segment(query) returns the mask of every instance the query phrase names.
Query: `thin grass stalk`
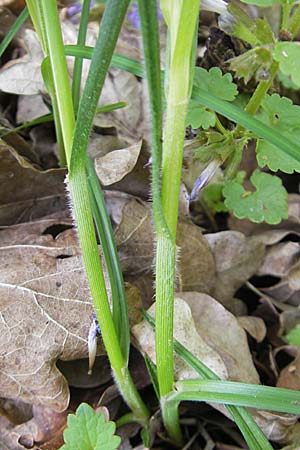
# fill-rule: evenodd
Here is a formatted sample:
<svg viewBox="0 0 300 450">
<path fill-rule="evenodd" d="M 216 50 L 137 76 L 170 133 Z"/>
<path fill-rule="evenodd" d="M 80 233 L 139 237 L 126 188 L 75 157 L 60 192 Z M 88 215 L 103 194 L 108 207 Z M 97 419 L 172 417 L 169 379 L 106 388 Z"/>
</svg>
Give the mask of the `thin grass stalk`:
<svg viewBox="0 0 300 450">
<path fill-rule="evenodd" d="M 24 23 L 25 23 L 29 16 L 29 12 L 27 7 L 25 7 L 19 15 L 14 23 L 10 28 L 7 33 L 2 40 L 0 46 L 0 58 L 1 58 L 3 54 L 17 33 L 21 28 Z"/>
<path fill-rule="evenodd" d="M 75 59 L 73 71 L 72 90 L 72 95 L 75 115 L 76 117 L 79 105 L 80 98 L 81 78 L 82 73 L 83 61 L 82 57 L 78 56 Z M 80 20 L 80 22 L 77 40 L 77 45 L 85 45 L 88 23 L 89 15 L 91 0 L 84 0 L 83 2 Z"/>
<path fill-rule="evenodd" d="M 114 236 L 109 216 L 106 207 L 101 187 L 92 161 L 87 157 L 87 168 L 88 182 L 90 193 L 93 215 L 99 238 L 110 282 L 112 303 L 112 316 L 123 357 L 126 365 L 128 363 L 130 344 L 130 333 L 128 313 L 126 296 L 123 277 L 119 259 L 114 239 Z"/>
</svg>

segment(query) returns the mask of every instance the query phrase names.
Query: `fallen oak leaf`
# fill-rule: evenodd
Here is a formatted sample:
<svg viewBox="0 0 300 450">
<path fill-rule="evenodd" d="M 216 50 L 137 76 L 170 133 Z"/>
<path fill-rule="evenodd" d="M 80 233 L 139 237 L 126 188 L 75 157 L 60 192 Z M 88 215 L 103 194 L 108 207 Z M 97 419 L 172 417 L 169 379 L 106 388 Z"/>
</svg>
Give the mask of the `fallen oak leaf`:
<svg viewBox="0 0 300 450">
<path fill-rule="evenodd" d="M 17 236 L 26 236 L 23 232 L 23 224 L 10 229 L 11 244 L 1 238 L 8 230 L 0 230 L 0 301 L 1 307 L 0 330 L 1 339 L 0 344 L 0 396 L 20 399 L 35 404 L 42 404 L 58 411 L 66 410 L 69 399 L 69 389 L 66 381 L 55 365 L 56 359 L 69 360 L 87 357 L 87 336 L 91 318 L 92 308 L 87 282 L 81 260 L 80 251 L 75 230 L 69 229 L 59 234 L 54 241 L 52 234 L 47 234 L 51 221 L 31 223 L 32 235 L 23 239 L 27 242 L 22 244 L 22 238 L 18 241 Z"/>
</svg>

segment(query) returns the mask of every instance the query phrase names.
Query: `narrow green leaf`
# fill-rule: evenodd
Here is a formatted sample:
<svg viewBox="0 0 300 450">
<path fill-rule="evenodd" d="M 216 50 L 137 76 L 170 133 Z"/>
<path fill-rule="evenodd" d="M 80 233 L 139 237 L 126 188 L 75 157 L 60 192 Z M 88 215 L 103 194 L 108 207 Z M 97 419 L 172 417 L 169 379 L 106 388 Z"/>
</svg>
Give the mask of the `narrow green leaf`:
<svg viewBox="0 0 300 450">
<path fill-rule="evenodd" d="M 88 183 L 90 191 L 90 196 L 94 219 L 101 245 L 105 262 L 109 277 L 111 289 L 112 305 L 112 311 L 113 319 L 117 334 L 119 338 L 119 343 L 123 354 L 128 360 L 130 345 L 130 332 L 126 297 L 122 272 L 118 255 L 115 243 L 114 236 L 109 216 L 106 207 L 101 187 L 92 161 L 88 157 L 87 162 L 87 169 Z"/>
<path fill-rule="evenodd" d="M 79 104 L 80 96 L 81 79 L 82 71 L 83 61 L 82 57 L 76 57 L 74 65 L 72 83 L 72 92 L 75 115 L 76 116 Z M 77 42 L 78 45 L 84 45 L 85 43 L 88 24 L 91 0 L 84 0 L 83 3 L 81 12 L 79 29 L 78 33 Z"/>
<path fill-rule="evenodd" d="M 25 7 L 20 14 L 5 36 L 1 42 L 0 47 L 0 59 L 3 54 L 14 37 L 28 18 L 29 16 L 28 8 L 26 7 Z"/>
<path fill-rule="evenodd" d="M 200 380 L 183 380 L 175 383 L 176 392 L 170 395 L 171 401 L 181 401 L 185 400 L 196 401 L 205 401 L 244 406 L 293 414 L 300 414 L 300 392 L 292 390 L 275 387 L 256 385 L 236 382 L 226 381 Z"/>
</svg>

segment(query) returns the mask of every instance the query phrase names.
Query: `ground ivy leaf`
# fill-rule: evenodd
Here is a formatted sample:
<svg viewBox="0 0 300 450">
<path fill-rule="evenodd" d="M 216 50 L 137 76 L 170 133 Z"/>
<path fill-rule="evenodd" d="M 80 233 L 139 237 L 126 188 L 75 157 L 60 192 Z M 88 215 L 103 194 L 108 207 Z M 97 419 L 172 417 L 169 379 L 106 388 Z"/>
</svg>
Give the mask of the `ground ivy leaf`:
<svg viewBox="0 0 300 450">
<path fill-rule="evenodd" d="M 122 439 L 118 436 L 114 435 L 116 427 L 114 422 L 106 422 L 105 417 L 103 413 L 96 413 L 88 404 L 82 403 L 78 408 L 75 414 L 70 414 L 68 417 L 68 427 L 64 432 L 65 445 L 61 446 L 61 450 L 116 450 Z"/>
<path fill-rule="evenodd" d="M 294 42 L 278 42 L 275 46 L 273 53 L 273 57 L 279 64 L 280 69 L 283 74 L 291 77 L 291 79 L 296 86 L 300 88 L 300 73 L 297 64 L 300 58 L 300 43 Z"/>
<path fill-rule="evenodd" d="M 195 86 L 201 89 L 205 88 L 207 90 L 212 94 L 216 96 L 221 99 L 228 101 L 233 101 L 238 93 L 237 87 L 232 81 L 232 76 L 228 73 L 223 75 L 221 70 L 217 67 L 213 67 L 208 71 L 200 67 L 196 67 L 195 70 L 194 82 Z"/>
<path fill-rule="evenodd" d="M 193 129 L 202 128 L 206 130 L 215 125 L 216 120 L 216 116 L 215 112 L 207 110 L 206 106 L 199 105 L 199 103 L 193 100 L 190 100 L 189 107 L 186 120 L 186 126 L 191 125 Z"/>
<path fill-rule="evenodd" d="M 266 95 L 262 103 L 258 117 L 261 121 L 270 126 L 273 127 L 298 145 L 297 138 L 300 132 L 300 106 L 294 105 L 290 99 L 283 97 L 281 97 L 277 94 L 273 94 L 272 96 Z M 300 163 L 290 156 L 278 151 L 276 147 L 263 139 L 258 139 L 256 149 L 258 165 L 261 167 L 267 166 L 270 170 L 275 171 L 281 170 L 286 173 L 300 172 Z"/>
<path fill-rule="evenodd" d="M 265 140 L 259 139 L 256 146 L 256 154 L 258 165 L 262 168 L 266 166 L 275 173 L 280 170 L 291 175 L 294 171 L 300 173 L 300 163 L 288 155 L 278 151 L 276 147 Z"/>
<path fill-rule="evenodd" d="M 287 200 L 287 193 L 280 179 L 275 176 L 255 170 L 250 179 L 253 185 L 257 189 L 254 192 L 246 191 L 242 185 L 235 181 L 229 181 L 224 185 L 223 194 L 225 198 L 225 204 L 229 209 L 233 210 L 235 216 L 241 219 L 246 218 L 256 223 L 259 223 L 264 221 L 270 224 L 276 224 L 288 217 Z"/>
</svg>

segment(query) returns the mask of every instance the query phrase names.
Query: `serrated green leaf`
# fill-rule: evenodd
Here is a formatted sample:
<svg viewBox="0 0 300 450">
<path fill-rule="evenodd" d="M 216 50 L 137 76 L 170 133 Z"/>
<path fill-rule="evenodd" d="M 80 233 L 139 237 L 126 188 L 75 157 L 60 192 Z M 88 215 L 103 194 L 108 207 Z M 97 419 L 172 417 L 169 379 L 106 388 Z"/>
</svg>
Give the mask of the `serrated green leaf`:
<svg viewBox="0 0 300 450">
<path fill-rule="evenodd" d="M 256 223 L 260 223 L 264 221 L 270 224 L 276 224 L 288 217 L 287 198 L 287 193 L 280 179 L 275 176 L 255 170 L 250 179 L 251 182 L 256 189 L 254 192 L 246 191 L 242 185 L 235 181 L 230 181 L 226 182 L 223 190 L 223 194 L 225 198 L 225 205 L 231 210 L 233 210 L 235 216 L 241 219 L 246 218 Z"/>
<path fill-rule="evenodd" d="M 121 440 L 119 436 L 114 435 L 116 427 L 114 422 L 106 422 L 105 417 L 103 413 L 96 413 L 88 404 L 82 403 L 78 408 L 75 414 L 69 414 L 68 419 L 68 427 L 64 432 L 64 437 L 65 443 L 60 450 L 116 450 L 120 444 Z"/>
<path fill-rule="evenodd" d="M 208 71 L 199 67 L 195 68 L 194 82 L 194 86 L 208 91 L 212 94 L 216 96 L 221 99 L 229 101 L 233 101 L 238 93 L 237 87 L 232 81 L 232 76 L 228 73 L 223 75 L 221 70 L 217 67 L 213 67 Z"/>
<path fill-rule="evenodd" d="M 206 130 L 215 125 L 216 120 L 216 116 L 215 112 L 208 110 L 205 106 L 199 105 L 199 103 L 193 100 L 190 100 L 188 111 L 186 119 L 186 126 L 191 125 L 193 129 L 202 128 Z"/>
<path fill-rule="evenodd" d="M 286 336 L 286 338 L 290 346 L 291 345 L 300 346 L 300 324 L 297 324 Z"/>
<path fill-rule="evenodd" d="M 300 133 L 300 106 L 294 105 L 290 99 L 283 97 L 281 97 L 277 94 L 273 94 L 272 96 L 266 95 L 262 103 L 258 116 L 261 121 L 279 131 L 289 139 L 295 142 L 297 146 Z M 258 139 L 256 149 L 258 165 L 261 167 L 267 166 L 271 170 L 275 172 L 280 170 L 286 173 L 300 172 L 300 163 L 286 154 L 277 151 L 276 147 L 263 139 Z"/>
<path fill-rule="evenodd" d="M 283 74 L 291 77 L 292 82 L 298 87 L 300 87 L 300 72 L 299 68 L 300 52 L 300 42 L 278 42 L 275 46 L 273 53 L 273 57 L 279 64 L 280 69 Z"/>
</svg>

